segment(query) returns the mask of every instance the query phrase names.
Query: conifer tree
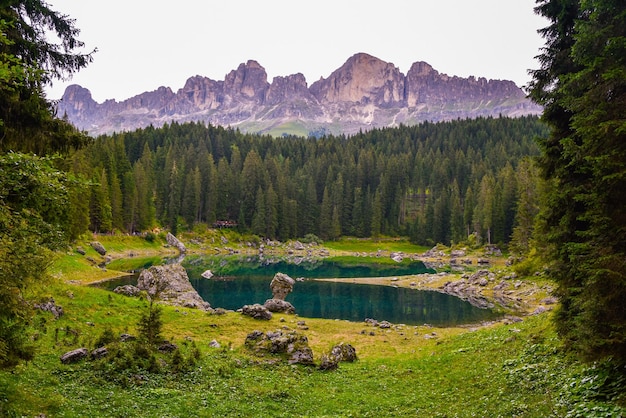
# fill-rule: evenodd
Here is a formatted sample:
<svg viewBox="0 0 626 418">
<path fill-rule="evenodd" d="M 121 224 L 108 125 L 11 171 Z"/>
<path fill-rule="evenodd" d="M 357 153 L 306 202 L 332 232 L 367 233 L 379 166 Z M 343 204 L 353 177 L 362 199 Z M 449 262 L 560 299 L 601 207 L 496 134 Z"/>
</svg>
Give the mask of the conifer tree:
<svg viewBox="0 0 626 418">
<path fill-rule="evenodd" d="M 533 72 L 533 81 L 530 86 L 531 97 L 544 107 L 543 120 L 551 126 L 550 135 L 540 141 L 542 152 L 540 163 L 548 189 L 541 213 L 541 222 L 551 274 L 558 283 L 557 291 L 561 305 L 556 317 L 557 330 L 567 345 L 591 360 L 611 357 L 626 361 L 626 224 L 624 213 L 626 202 L 626 127 L 624 120 L 626 109 L 626 3 L 619 0 L 540 0 L 535 11 L 550 20 L 550 25 L 541 31 L 547 43 L 540 57 L 540 68 Z"/>
</svg>

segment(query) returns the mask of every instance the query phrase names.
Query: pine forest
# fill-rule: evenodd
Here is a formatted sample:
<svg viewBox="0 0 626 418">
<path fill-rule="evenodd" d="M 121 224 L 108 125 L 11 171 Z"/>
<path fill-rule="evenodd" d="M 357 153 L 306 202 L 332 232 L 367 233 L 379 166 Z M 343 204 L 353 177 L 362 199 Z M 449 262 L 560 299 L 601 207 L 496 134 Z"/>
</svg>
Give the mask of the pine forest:
<svg viewBox="0 0 626 418">
<path fill-rule="evenodd" d="M 99 137 L 92 144 L 73 155 L 71 171 L 90 180 L 89 189 L 73 193 L 73 229 L 77 235 L 86 228 L 99 233 L 117 231 L 133 233 L 164 227 L 175 232 L 205 226 L 229 226 L 266 238 L 284 240 L 312 234 L 324 240 L 342 236 L 371 237 L 404 235 L 421 245 L 449 244 L 466 240 L 470 235 L 479 243 L 507 244 L 513 239 L 523 250 L 527 246 L 537 208 L 538 178 L 531 158 L 539 153 L 535 139 L 548 131 L 537 117 L 472 119 L 373 130 L 352 136 L 329 136 L 318 138 L 285 137 L 281 138 L 241 133 L 237 130 L 196 123 L 174 124 Z"/>
</svg>

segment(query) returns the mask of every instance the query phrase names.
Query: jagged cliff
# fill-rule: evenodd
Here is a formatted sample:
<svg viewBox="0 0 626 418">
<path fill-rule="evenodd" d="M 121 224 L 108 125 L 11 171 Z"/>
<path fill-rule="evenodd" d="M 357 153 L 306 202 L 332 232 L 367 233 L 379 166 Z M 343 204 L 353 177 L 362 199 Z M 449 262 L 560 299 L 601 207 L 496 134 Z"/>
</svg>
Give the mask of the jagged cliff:
<svg viewBox="0 0 626 418">
<path fill-rule="evenodd" d="M 257 61 L 251 60 L 226 75 L 222 82 L 199 76 L 191 77 L 177 93 L 166 87 L 159 87 L 156 91 L 146 92 L 121 102 L 110 100 L 100 103 L 94 101 L 89 90 L 77 85 L 69 86 L 58 105 L 58 114 L 67 116 L 72 123 L 93 135 L 130 130 L 151 125 L 160 126 L 168 122 L 204 121 L 216 125 L 236 127 L 243 131 L 267 133 L 279 135 L 284 133 L 306 135 L 312 132 L 341 133 L 349 134 L 370 128 L 415 124 L 425 120 L 434 121 L 493 115 L 517 116 L 540 113 L 542 109 L 526 98 L 524 92 L 511 81 L 470 77 L 462 78 L 439 73 L 425 62 L 415 62 L 405 76 L 395 65 L 363 53 L 352 56 L 326 79 L 322 78 L 308 86 L 305 77 L 300 73 L 283 77 L 276 77 L 269 84 L 265 70 Z"/>
</svg>

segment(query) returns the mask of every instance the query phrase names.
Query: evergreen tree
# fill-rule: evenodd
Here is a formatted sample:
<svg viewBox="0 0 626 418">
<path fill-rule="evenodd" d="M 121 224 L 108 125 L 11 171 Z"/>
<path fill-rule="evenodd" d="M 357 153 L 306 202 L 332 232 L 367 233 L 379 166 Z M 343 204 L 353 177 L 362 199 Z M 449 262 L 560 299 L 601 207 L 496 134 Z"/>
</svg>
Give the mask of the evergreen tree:
<svg viewBox="0 0 626 418">
<path fill-rule="evenodd" d="M 140 164 L 136 164 L 132 173 L 126 173 L 123 179 L 123 184 L 125 192 L 123 198 L 123 210 L 124 224 L 127 231 L 132 233 L 140 229 L 139 226 L 139 216 L 138 211 L 139 201 L 138 192 L 135 183 L 135 179 L 141 179 L 142 175 L 139 171 L 143 169 Z"/>
<path fill-rule="evenodd" d="M 169 174 L 169 188 L 167 212 L 167 224 L 170 228 L 173 234 L 177 234 L 178 228 L 178 217 L 180 213 L 181 207 L 182 186 L 181 177 L 176 163 L 174 162 L 171 170 Z"/>
<path fill-rule="evenodd" d="M 33 354 L 25 328 L 31 317 L 31 303 L 25 298 L 30 285 L 45 278 L 46 270 L 52 258 L 50 252 L 61 248 L 81 233 L 86 221 L 85 199 L 80 203 L 82 187 L 80 182 L 60 171 L 61 162 L 6 151 L 34 153 L 44 155 L 78 149 L 89 142 L 89 138 L 55 115 L 52 103 L 45 98 L 44 86 L 52 80 L 66 77 L 86 66 L 91 60 L 91 54 L 75 54 L 75 50 L 84 45 L 77 39 L 78 30 L 67 16 L 52 10 L 44 1 L 30 0 L 26 1 L 4 1 L 0 6 L 0 152 L 8 154 L 0 156 L 0 264 L 0 367 L 13 366 L 20 360 L 32 358 Z M 57 39 L 59 43 L 51 43 L 48 39 Z"/>
<path fill-rule="evenodd" d="M 515 254 L 523 256 L 529 253 L 531 246 L 531 241 L 533 237 L 536 217 L 539 211 L 539 180 L 536 166 L 531 159 L 526 158 L 521 161 L 516 171 L 516 176 L 518 184 L 516 205 L 515 224 L 511 239 L 510 248 Z"/>
<path fill-rule="evenodd" d="M 623 211 L 626 205 L 626 128 L 623 121 L 626 108 L 626 3 L 618 0 L 541 0 L 536 11 L 550 21 L 550 25 L 541 31 L 547 43 L 540 58 L 541 69 L 534 70 L 530 96 L 544 107 L 543 120 L 551 126 L 550 135 L 540 141 L 542 174 L 547 182 L 548 192 L 541 211 L 541 224 L 552 275 L 559 285 L 557 291 L 561 305 L 556 317 L 557 330 L 568 345 L 590 360 L 611 357 L 626 361 L 626 218 Z"/>
<path fill-rule="evenodd" d="M 474 231 L 483 239 L 481 240 L 491 244 L 493 222 L 494 218 L 494 211 L 496 199 L 495 194 L 495 178 L 491 175 L 485 175 L 482 179 L 480 183 L 476 206 L 474 210 Z"/>
<path fill-rule="evenodd" d="M 217 220 L 217 208 L 219 199 L 218 190 L 217 170 L 214 163 L 212 154 L 207 154 L 205 158 L 201 159 L 206 162 L 206 171 L 203 176 L 202 185 L 203 188 L 202 193 L 204 200 L 203 204 L 204 212 L 203 216 L 206 223 L 211 224 Z"/>
<path fill-rule="evenodd" d="M 79 31 L 68 17 L 49 8 L 48 4 L 39 0 L 5 2 L 0 7 L 0 151 L 31 152 L 41 155 L 59 151 L 64 152 L 81 147 L 89 142 L 89 138 L 75 129 L 66 121 L 56 118 L 53 103 L 45 99 L 44 86 L 55 79 L 61 79 L 70 75 L 87 65 L 92 59 L 92 54 L 79 54 L 73 52 L 84 45 L 77 38 Z M 53 43 L 48 40 L 58 38 L 58 43 Z"/>
<path fill-rule="evenodd" d="M 255 200 L 255 208 L 252 216 L 250 229 L 253 233 L 262 237 L 264 237 L 266 233 L 266 205 L 265 196 L 261 187 L 258 187 Z"/>
<path fill-rule="evenodd" d="M 461 202 L 461 198 L 458 184 L 456 178 L 451 186 L 449 199 L 450 209 L 450 236 L 451 242 L 456 243 L 464 241 L 467 236 L 465 232 L 463 216 L 464 213 Z"/>
<path fill-rule="evenodd" d="M 92 186 L 90 212 L 91 216 L 91 223 L 90 228 L 96 232 L 110 232 L 112 229 L 112 215 L 109 194 L 109 190 L 106 169 L 102 168 L 95 175 Z"/>
<path fill-rule="evenodd" d="M 119 179 L 116 175 L 112 175 L 110 182 L 110 192 L 109 190 L 111 212 L 112 222 L 112 227 L 116 229 L 123 230 L 125 229 L 123 209 L 123 196 Z"/>
<path fill-rule="evenodd" d="M 330 239 L 332 226 L 331 222 L 332 220 L 333 204 L 327 187 L 325 187 L 323 193 L 322 204 L 321 202 L 319 221 L 319 234 L 322 239 L 326 240 Z"/>
<path fill-rule="evenodd" d="M 265 235 L 269 238 L 274 239 L 277 237 L 278 225 L 278 211 L 278 197 L 272 185 L 270 184 L 266 193 L 265 194 L 265 222 L 266 226 Z"/>
</svg>

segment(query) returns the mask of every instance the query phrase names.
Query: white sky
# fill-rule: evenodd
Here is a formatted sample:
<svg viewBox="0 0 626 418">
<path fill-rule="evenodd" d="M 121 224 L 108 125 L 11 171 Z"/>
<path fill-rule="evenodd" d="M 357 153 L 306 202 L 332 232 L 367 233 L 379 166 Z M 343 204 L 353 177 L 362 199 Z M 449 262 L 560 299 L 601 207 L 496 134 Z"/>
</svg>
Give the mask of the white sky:
<svg viewBox="0 0 626 418">
<path fill-rule="evenodd" d="M 394 64 L 405 74 L 415 61 L 426 61 L 441 73 L 465 77 L 472 75 L 495 79 L 508 79 L 523 87 L 530 79 L 527 70 L 537 68 L 535 57 L 544 43 L 536 31 L 548 24 L 533 12 L 535 0 L 181 0 L 174 1 L 147 0 L 48 0 L 51 8 L 74 19 L 81 32 L 78 38 L 86 43 L 86 50 L 98 49 L 93 62 L 67 82 L 57 81 L 48 91 L 48 99 L 59 99 L 68 84 L 79 84 L 91 91 L 95 100 L 101 102 L 107 99 L 122 100 L 165 85 L 176 92 L 190 76 L 199 75 L 222 81 L 226 74 L 252 58 L 265 68 L 271 83 L 273 77 L 304 73 L 309 86 L 321 77 L 326 78 L 356 52 L 364 52 Z"/>
</svg>

